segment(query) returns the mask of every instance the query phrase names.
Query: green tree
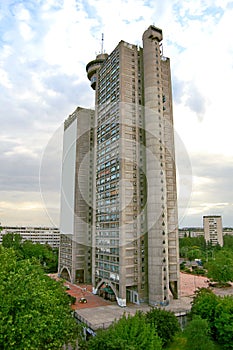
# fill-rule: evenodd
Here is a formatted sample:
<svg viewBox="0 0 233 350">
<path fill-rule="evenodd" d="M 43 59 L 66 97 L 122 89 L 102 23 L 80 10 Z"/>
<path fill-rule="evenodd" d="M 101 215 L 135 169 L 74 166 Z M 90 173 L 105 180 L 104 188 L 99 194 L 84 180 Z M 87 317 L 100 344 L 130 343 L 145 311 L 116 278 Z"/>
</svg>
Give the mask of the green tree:
<svg viewBox="0 0 233 350">
<path fill-rule="evenodd" d="M 90 350 L 132 350 L 162 350 L 161 340 L 156 333 L 155 329 L 146 323 L 145 316 L 141 313 L 137 313 L 133 316 L 128 315 L 128 318 L 125 314 L 119 321 L 117 321 L 106 330 L 102 330 L 98 331 L 96 336 L 89 340 L 86 347 Z"/>
<path fill-rule="evenodd" d="M 40 350 L 45 349 L 56 350 L 61 349 L 64 344 L 75 341 L 77 328 L 76 323 L 71 314 L 70 303 L 67 295 L 62 284 L 49 278 L 44 272 L 38 264 L 33 264 L 33 260 L 18 260 L 15 251 L 11 249 L 6 249 L 0 246 L 0 297 L 1 301 L 0 310 L 0 349 L 15 350 Z"/>
<path fill-rule="evenodd" d="M 224 248 L 227 248 L 231 250 L 232 252 L 233 250 L 233 236 L 229 235 L 224 235 L 223 238 L 224 244 Z"/>
<path fill-rule="evenodd" d="M 163 346 L 165 345 L 172 340 L 176 333 L 180 331 L 180 326 L 178 321 L 177 318 L 174 313 L 169 311 L 157 308 L 152 309 L 146 313 L 146 321 L 156 330 L 159 337 L 161 338 Z"/>
<path fill-rule="evenodd" d="M 20 234 L 8 233 L 3 236 L 2 244 L 4 248 L 13 248 L 15 251 L 19 259 L 31 259 L 36 258 L 46 272 L 49 273 L 57 272 L 58 264 L 58 249 L 53 249 L 47 244 L 44 245 L 39 243 L 34 243 L 29 240 L 22 242 L 22 238 Z"/>
<path fill-rule="evenodd" d="M 187 258 L 187 255 L 189 251 L 189 247 L 185 246 L 184 246 L 182 247 L 181 247 L 179 251 L 180 253 L 180 257 L 185 258 Z"/>
<path fill-rule="evenodd" d="M 190 249 L 187 253 L 187 259 L 188 257 L 189 261 L 193 261 L 193 260 L 201 258 L 201 253 L 199 249 Z"/>
<path fill-rule="evenodd" d="M 217 296 L 210 290 L 202 288 L 196 292 L 196 295 L 193 301 L 190 317 L 193 319 L 197 315 L 204 319 L 208 322 L 211 332 L 212 338 L 220 344 L 221 348 L 228 349 L 233 349 L 233 296 L 227 296 L 223 297 Z"/>
<path fill-rule="evenodd" d="M 203 236 L 199 236 L 201 237 L 188 237 L 180 238 L 179 240 L 179 244 L 180 248 L 185 247 L 189 247 L 189 248 L 193 247 L 197 247 L 201 249 L 203 249 L 205 245 L 205 241 Z"/>
<path fill-rule="evenodd" d="M 187 350 L 211 350 L 215 348 L 214 344 L 210 337 L 210 330 L 209 325 L 207 320 L 203 319 L 199 316 L 195 316 L 188 324 L 185 329 L 184 333 L 187 339 L 186 346 Z"/>
<path fill-rule="evenodd" d="M 215 310 L 218 304 L 218 297 L 209 289 L 204 288 L 200 288 L 195 292 L 195 296 L 192 303 L 192 309 L 191 307 L 190 317 L 193 318 L 196 316 L 200 316 L 202 319 L 206 319 L 209 323 L 210 325 L 214 325 L 215 315 Z"/>
<path fill-rule="evenodd" d="M 52 249 L 48 244 L 43 245 L 39 243 L 34 243 L 28 240 L 24 242 L 23 242 L 21 246 L 21 254 L 23 258 L 28 259 L 36 258 L 43 268 L 45 272 L 49 273 L 56 272 L 57 272 L 58 260 L 58 250 L 56 250 Z"/>
<path fill-rule="evenodd" d="M 2 246 L 6 248 L 12 248 L 17 250 L 20 249 L 22 241 L 22 238 L 20 234 L 11 233 L 7 233 L 3 235 L 2 240 Z"/>
<path fill-rule="evenodd" d="M 221 344 L 221 348 L 228 349 L 233 349 L 233 297 L 232 295 L 230 296 L 226 296 L 222 298 L 219 298 L 219 302 L 217 306 L 216 305 L 215 316 L 214 324 L 216 331 L 216 339 L 219 344 Z"/>
<path fill-rule="evenodd" d="M 228 282 L 233 280 L 233 257 L 231 253 L 226 250 L 221 250 L 215 254 L 215 258 L 208 262 L 207 267 L 208 273 L 208 277 L 212 279 L 220 284 L 224 285 Z"/>
</svg>

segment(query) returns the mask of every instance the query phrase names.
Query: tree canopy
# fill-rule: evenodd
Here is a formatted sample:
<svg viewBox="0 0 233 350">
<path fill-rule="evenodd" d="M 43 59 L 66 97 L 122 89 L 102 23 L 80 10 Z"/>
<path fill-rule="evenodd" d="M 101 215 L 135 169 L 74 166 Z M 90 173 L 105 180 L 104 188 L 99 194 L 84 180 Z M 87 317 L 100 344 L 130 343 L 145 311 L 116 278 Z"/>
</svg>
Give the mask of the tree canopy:
<svg viewBox="0 0 233 350">
<path fill-rule="evenodd" d="M 58 260 L 58 249 L 53 249 L 47 244 L 34 243 L 31 241 L 27 240 L 23 242 L 20 234 L 10 233 L 6 233 L 8 234 L 3 235 L 2 246 L 6 248 L 13 248 L 15 251 L 19 259 L 37 259 L 38 263 L 42 266 L 45 272 L 50 273 L 57 272 Z"/>
<path fill-rule="evenodd" d="M 151 310 L 146 313 L 146 321 L 155 328 L 158 334 L 162 341 L 162 344 L 165 345 L 172 340 L 175 334 L 180 331 L 180 326 L 178 321 L 177 318 L 174 313 L 169 311 L 157 308 L 152 308 Z"/>
<path fill-rule="evenodd" d="M 206 319 L 209 323 L 213 324 L 215 316 L 215 309 L 218 303 L 218 297 L 209 289 L 204 288 L 200 288 L 195 292 L 195 296 L 193 301 L 192 304 L 191 313 L 191 317 L 193 317 L 196 315 L 200 316 L 202 319 Z"/>
<path fill-rule="evenodd" d="M 134 350 L 155 350 L 162 350 L 162 341 L 158 336 L 154 327 L 147 323 L 144 315 L 138 312 L 133 316 L 127 315 L 129 316 L 124 315 L 119 321 L 117 321 L 106 330 L 97 331 L 97 335 L 88 341 L 87 348 L 91 350 Z"/>
<path fill-rule="evenodd" d="M 215 311 L 215 316 L 214 325 L 216 332 L 216 338 L 218 341 L 218 343 L 222 345 L 222 348 L 227 349 L 233 349 L 233 296 L 226 296 L 222 298 L 221 297 L 221 301 L 218 304 Z"/>
<path fill-rule="evenodd" d="M 186 345 L 187 349 L 192 350 L 211 350 L 215 348 L 213 341 L 211 340 L 210 333 L 210 328 L 208 323 L 207 320 L 203 319 L 199 316 L 195 316 L 191 322 L 189 322 L 185 329 L 184 333 L 186 337 L 187 340 Z"/>
<path fill-rule="evenodd" d="M 221 349 L 233 349 L 233 296 L 225 296 L 223 297 L 217 296 L 210 290 L 202 288 L 197 292 L 195 297 L 193 303 L 190 315 L 193 320 L 196 316 L 200 316 L 204 320 L 206 320 L 211 331 L 211 336 L 217 343 L 221 345 Z"/>
<path fill-rule="evenodd" d="M 208 262 L 207 266 L 208 272 L 208 277 L 219 283 L 223 285 L 230 281 L 233 281 L 233 255 L 229 252 L 226 250 L 222 251 L 222 250 L 215 254 L 215 258 Z"/>
<path fill-rule="evenodd" d="M 6 249 L 0 245 L 0 297 L 1 301 L 0 310 L 0 349 L 16 350 L 61 349 L 63 345 L 75 339 L 76 335 L 76 322 L 72 316 L 68 297 L 62 284 L 53 280 L 47 276 L 39 265 L 28 259 L 19 260 L 14 250 L 10 248 Z"/>
<path fill-rule="evenodd" d="M 16 250 L 20 249 L 22 242 L 22 238 L 20 234 L 10 233 L 6 233 L 8 234 L 4 234 L 2 238 L 2 245 L 7 248 L 14 248 Z"/>
</svg>

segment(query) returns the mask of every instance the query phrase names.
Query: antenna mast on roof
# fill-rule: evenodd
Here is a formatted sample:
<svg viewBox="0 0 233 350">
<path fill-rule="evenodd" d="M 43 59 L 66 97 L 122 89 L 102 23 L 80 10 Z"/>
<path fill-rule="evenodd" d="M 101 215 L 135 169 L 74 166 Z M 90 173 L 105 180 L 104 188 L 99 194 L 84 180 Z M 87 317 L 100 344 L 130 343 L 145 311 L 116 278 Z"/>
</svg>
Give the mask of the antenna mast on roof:
<svg viewBox="0 0 233 350">
<path fill-rule="evenodd" d="M 104 52 L 103 45 L 104 47 L 104 33 L 102 33 L 101 46 L 101 54 L 105 53 Z"/>
</svg>

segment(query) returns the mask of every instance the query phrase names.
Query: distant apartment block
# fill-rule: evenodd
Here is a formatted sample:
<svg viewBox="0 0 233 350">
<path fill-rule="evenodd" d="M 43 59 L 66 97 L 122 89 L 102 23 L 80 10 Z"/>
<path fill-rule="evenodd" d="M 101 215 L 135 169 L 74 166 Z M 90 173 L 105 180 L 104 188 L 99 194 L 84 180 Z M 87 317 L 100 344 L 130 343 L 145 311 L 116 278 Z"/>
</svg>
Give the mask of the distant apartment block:
<svg viewBox="0 0 233 350">
<path fill-rule="evenodd" d="M 110 55 L 103 52 L 86 65 L 87 76 L 95 93 L 95 111 L 79 108 L 66 120 L 64 125 L 61 212 L 61 241 L 59 261 L 59 274 L 74 283 L 79 282 L 92 283 L 94 293 L 98 293 L 102 287 L 114 294 L 119 305 L 124 307 L 127 302 L 139 303 L 146 302 L 152 305 L 168 304 L 172 293 L 174 298 L 179 297 L 179 253 L 176 176 L 170 60 L 163 55 L 162 41 L 163 37 L 162 30 L 152 25 L 143 33 L 143 48 L 121 40 Z"/>
<path fill-rule="evenodd" d="M 199 237 L 204 236 L 204 229 L 201 227 L 186 227 L 182 228 L 179 228 L 179 238 L 190 237 Z"/>
<path fill-rule="evenodd" d="M 210 215 L 208 216 L 203 216 L 204 238 L 205 237 L 205 242 L 211 242 L 213 246 L 218 244 L 221 246 L 223 246 L 223 236 L 222 221 L 222 217 L 220 216 Z"/>
<path fill-rule="evenodd" d="M 7 227 L 2 227 L 2 229 L 0 232 L 0 244 L 2 244 L 2 239 L 5 234 L 9 233 L 20 234 L 22 238 L 22 242 L 28 240 L 33 242 L 34 243 L 47 244 L 51 246 L 53 248 L 59 248 L 60 244 L 60 232 L 58 228 L 42 227 L 23 227 L 25 226 L 17 227 L 19 226 L 14 227 L 10 227 L 6 226 Z"/>
</svg>

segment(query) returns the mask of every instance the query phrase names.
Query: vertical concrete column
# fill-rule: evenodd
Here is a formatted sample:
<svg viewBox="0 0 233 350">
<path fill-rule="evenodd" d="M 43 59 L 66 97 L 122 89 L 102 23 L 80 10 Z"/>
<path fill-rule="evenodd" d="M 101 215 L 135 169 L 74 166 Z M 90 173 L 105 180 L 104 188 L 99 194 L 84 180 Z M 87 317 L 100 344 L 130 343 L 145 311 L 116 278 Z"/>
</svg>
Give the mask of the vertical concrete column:
<svg viewBox="0 0 233 350">
<path fill-rule="evenodd" d="M 160 55 L 160 48 L 159 44 L 162 39 L 162 32 L 160 29 L 150 26 L 147 31 L 143 34 L 143 51 L 144 73 L 144 88 L 145 110 L 146 148 L 146 155 L 147 195 L 147 210 L 148 232 L 148 294 L 150 304 L 154 305 L 168 300 L 168 291 L 169 287 L 168 272 L 168 254 L 167 223 L 166 200 L 166 183 L 164 153 L 164 127 L 161 108 L 162 98 L 162 89 Z"/>
</svg>

